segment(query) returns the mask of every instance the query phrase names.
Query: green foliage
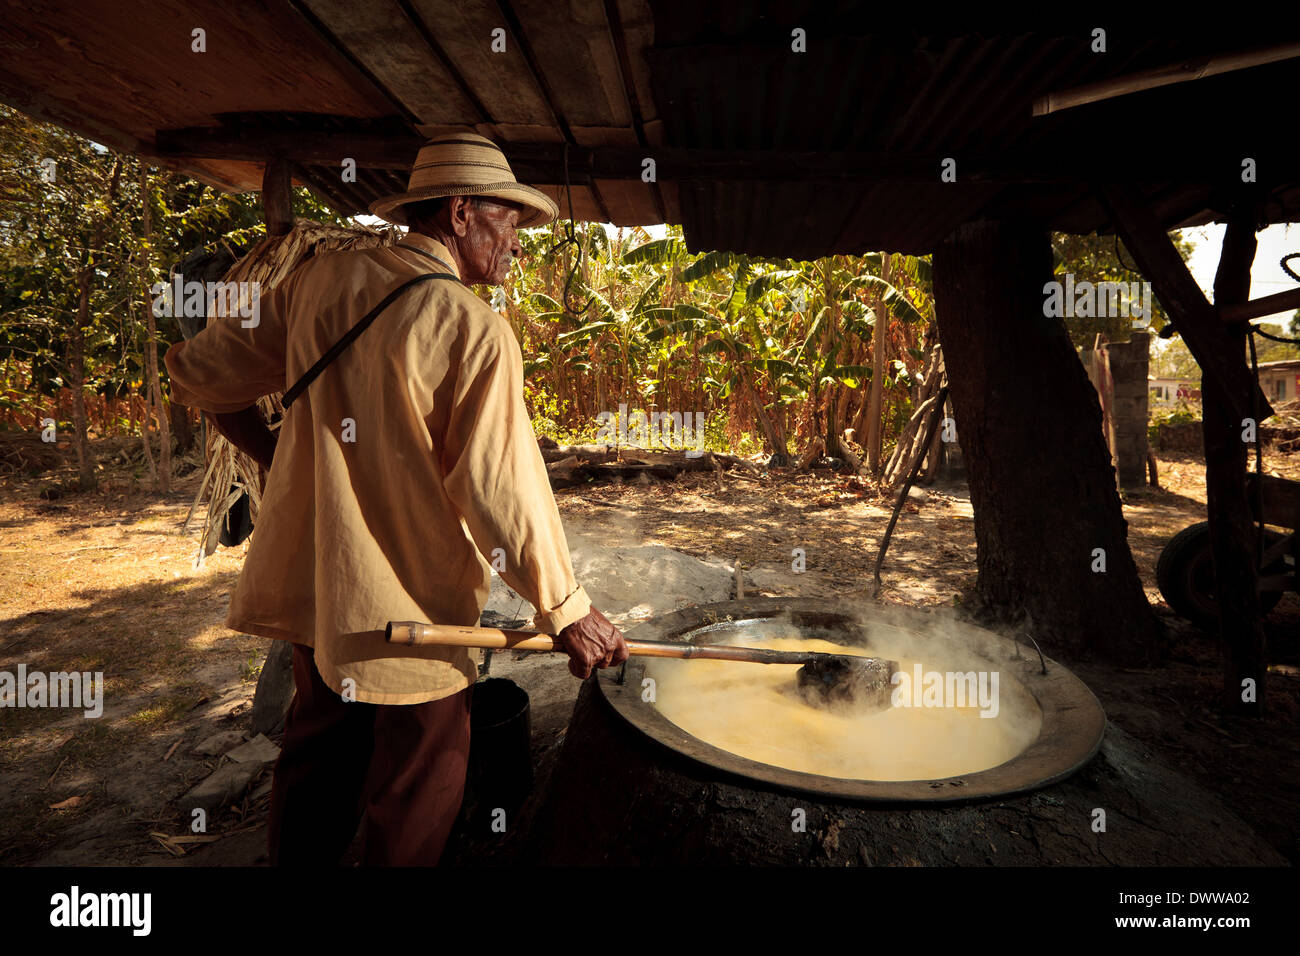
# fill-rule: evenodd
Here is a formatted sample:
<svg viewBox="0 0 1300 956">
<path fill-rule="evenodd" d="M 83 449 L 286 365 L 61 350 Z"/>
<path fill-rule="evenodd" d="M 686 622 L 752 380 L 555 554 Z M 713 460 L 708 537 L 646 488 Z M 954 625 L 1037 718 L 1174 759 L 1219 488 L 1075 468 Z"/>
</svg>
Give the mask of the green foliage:
<svg viewBox="0 0 1300 956">
<path fill-rule="evenodd" d="M 787 446 L 791 422 L 807 422 L 825 402 L 858 400 L 872 376 L 869 352 L 880 312 L 893 337 L 904 339 L 905 349 L 887 365 L 884 386 L 895 396 L 891 422 L 908 397 L 923 351 L 916 346 L 933 317 L 928 260 L 893 256 L 890 283 L 881 278 L 884 257 L 878 254 L 808 262 L 770 260 L 724 251 L 690 253 L 678 227 L 653 240 L 642 230 L 609 230 L 592 224 L 575 225 L 576 247 L 562 242 L 559 227 L 527 234 L 520 239 L 536 268 L 515 274 L 510 292 L 511 319 L 519 331 L 530 381 L 529 400 L 536 430 L 559 440 L 577 436 L 590 441 L 595 416 L 622 403 L 636 409 L 709 411 L 710 428 L 725 418 L 732 445 L 757 439 L 774 449 Z"/>
<path fill-rule="evenodd" d="M 1173 409 L 1153 414 L 1149 420 L 1148 429 L 1148 441 L 1154 447 L 1158 437 L 1159 426 L 1163 424 L 1180 424 L 1200 421 L 1199 413 L 1190 408 L 1185 402 L 1179 402 Z"/>
<path fill-rule="evenodd" d="M 1073 274 L 1075 282 L 1086 281 L 1096 284 L 1101 282 L 1140 283 L 1146 281 L 1140 273 L 1130 267 L 1133 263 L 1132 256 L 1116 237 L 1095 235 L 1081 236 L 1054 232 L 1051 239 L 1054 259 L 1054 274 L 1059 280 L 1067 273 Z M 1109 342 L 1127 342 L 1134 330 L 1129 317 L 1083 317 L 1071 316 L 1063 319 L 1076 347 L 1091 348 L 1099 333 Z M 1153 334 L 1163 328 L 1169 320 L 1153 294 L 1150 330 Z M 1175 237 L 1175 245 L 1185 260 L 1192 252 L 1192 243 Z"/>
<path fill-rule="evenodd" d="M 705 413 L 709 448 L 786 450 L 794 433 L 821 430 L 823 409 L 858 404 L 873 375 L 869 349 L 878 335 L 891 344 L 882 387 L 890 397 L 883 414 L 892 426 L 909 402 L 925 331 L 933 318 L 929 261 L 915 257 L 871 255 L 804 262 L 688 250 L 680 227 L 655 240 L 645 231 L 577 222 L 568 242 L 565 223 L 520 234 L 525 257 L 515 263 L 505 284 L 507 317 L 519 337 L 525 360 L 525 397 L 536 432 L 559 441 L 593 441 L 599 412 L 628 408 Z M 257 195 L 228 195 L 0 107 L 0 172 L 5 204 L 0 220 L 0 403 L 35 419 L 49 395 L 83 375 L 86 389 L 117 396 L 142 392 L 150 287 L 193 251 L 225 249 L 237 257 L 265 234 Z M 295 194 L 295 213 L 320 221 L 341 221 L 304 190 Z M 158 319 L 159 351 L 181 336 L 174 319 Z M 84 340 L 84 359 L 79 369 L 68 367 L 69 341 L 76 333 Z M 41 159 L 56 158 L 56 180 L 41 182 Z M 78 316 L 82 287 L 88 299 Z"/>
<path fill-rule="evenodd" d="M 0 105 L 0 174 L 4 203 L 0 221 L 0 358 L 9 379 L 20 368 L 27 382 L 13 402 L 35 421 L 47 397 L 82 374 L 87 390 L 113 396 L 143 391 L 150 287 L 191 251 L 224 247 L 237 257 L 265 234 L 258 194 L 226 195 L 177 173 L 150 167 L 135 156 L 116 153 L 75 135 Z M 295 195 L 295 213 L 327 221 L 341 221 L 301 188 Z M 157 319 L 160 352 L 182 336 L 174 318 Z M 77 331 L 83 338 L 84 358 L 80 370 L 69 366 L 69 341 Z M 84 312 L 79 298 L 86 289 Z M 147 207 L 150 231 L 144 228 Z"/>
<path fill-rule="evenodd" d="M 1300 343 L 1292 342 L 1278 342 L 1256 335 L 1256 360 L 1260 363 L 1295 359 L 1300 358 Z M 1265 330 L 1275 335 L 1279 335 L 1295 337 L 1295 333 L 1283 332 L 1279 325 L 1265 324 Z"/>
<path fill-rule="evenodd" d="M 1199 383 L 1201 376 L 1201 370 L 1194 357 L 1179 336 L 1168 341 L 1152 338 L 1150 368 L 1152 376 Z"/>
</svg>

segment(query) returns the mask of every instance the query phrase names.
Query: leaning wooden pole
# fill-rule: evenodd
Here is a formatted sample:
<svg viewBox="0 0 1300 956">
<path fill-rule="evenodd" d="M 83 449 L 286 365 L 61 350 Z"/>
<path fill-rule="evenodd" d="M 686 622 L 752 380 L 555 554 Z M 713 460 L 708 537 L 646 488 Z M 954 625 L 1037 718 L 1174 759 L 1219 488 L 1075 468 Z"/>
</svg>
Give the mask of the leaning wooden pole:
<svg viewBox="0 0 1300 956">
<path fill-rule="evenodd" d="M 900 491 L 880 546 L 874 568 L 872 598 L 877 598 L 881 587 L 881 569 L 900 512 L 911 488 L 915 482 L 925 458 L 925 452 L 916 455 L 910 472 Z M 944 407 L 948 394 L 948 385 L 943 385 L 937 394 L 937 400 L 929 416 L 922 443 L 922 449 L 928 448 L 937 433 L 939 424 L 943 416 Z"/>
<path fill-rule="evenodd" d="M 1245 490 L 1246 445 L 1242 437 L 1250 419 L 1257 423 L 1273 413 L 1245 362 L 1244 327 L 1223 321 L 1217 307 L 1210 305 L 1160 223 L 1135 188 L 1115 185 L 1103 188 L 1102 197 L 1125 244 L 1203 370 L 1203 427 L 1205 443 L 1208 518 L 1214 563 L 1224 657 L 1224 705 L 1231 713 L 1260 714 L 1265 689 L 1264 642 L 1257 592 L 1253 521 Z M 1250 265 L 1254 258 L 1255 238 L 1249 210 L 1236 210 L 1229 219 L 1215 285 L 1216 306 L 1232 306 L 1247 301 Z"/>
</svg>

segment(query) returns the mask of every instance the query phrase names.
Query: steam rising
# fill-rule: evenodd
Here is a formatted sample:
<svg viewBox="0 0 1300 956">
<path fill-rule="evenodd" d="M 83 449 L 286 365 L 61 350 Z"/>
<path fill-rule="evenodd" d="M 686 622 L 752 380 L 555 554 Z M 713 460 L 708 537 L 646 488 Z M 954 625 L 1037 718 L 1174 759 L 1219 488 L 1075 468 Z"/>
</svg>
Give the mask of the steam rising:
<svg viewBox="0 0 1300 956">
<path fill-rule="evenodd" d="M 794 623 L 786 613 L 774 618 L 733 622 L 712 628 L 699 641 L 781 649 L 849 653 L 894 659 L 909 679 L 898 682 L 893 705 L 882 710 L 810 707 L 796 688 L 797 665 L 766 665 L 717 661 L 656 659 L 646 664 L 646 675 L 656 680 L 656 702 L 661 714 L 685 731 L 731 753 L 774 766 L 831 777 L 893 781 L 939 779 L 987 769 L 1013 758 L 1037 738 L 1043 716 L 1032 696 L 1012 675 L 1022 673 L 1023 661 L 1008 656 L 1006 645 L 990 633 L 936 614 L 927 623 L 920 611 L 904 615 L 875 608 L 861 612 L 844 633 Z M 932 680 L 925 689 L 910 686 L 918 664 L 922 674 L 938 673 L 946 678 L 937 692 Z M 953 700 L 950 692 L 977 685 L 983 674 L 986 706 L 974 694 Z M 998 695 L 994 706 L 987 706 L 990 687 Z"/>
</svg>

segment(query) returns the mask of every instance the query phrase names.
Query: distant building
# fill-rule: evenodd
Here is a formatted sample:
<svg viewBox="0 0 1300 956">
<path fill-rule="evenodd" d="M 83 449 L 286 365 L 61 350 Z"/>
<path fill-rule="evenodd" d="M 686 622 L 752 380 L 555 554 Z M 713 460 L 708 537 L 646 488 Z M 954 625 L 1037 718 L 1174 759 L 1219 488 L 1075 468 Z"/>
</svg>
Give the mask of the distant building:
<svg viewBox="0 0 1300 956">
<path fill-rule="evenodd" d="M 1187 380 L 1148 376 L 1148 383 L 1151 405 L 1170 406 L 1182 402 L 1200 401 L 1200 389 L 1197 384 Z"/>
<path fill-rule="evenodd" d="M 1260 386 L 1266 398 L 1271 402 L 1283 402 L 1295 398 L 1300 391 L 1300 358 L 1258 363 Z"/>
</svg>

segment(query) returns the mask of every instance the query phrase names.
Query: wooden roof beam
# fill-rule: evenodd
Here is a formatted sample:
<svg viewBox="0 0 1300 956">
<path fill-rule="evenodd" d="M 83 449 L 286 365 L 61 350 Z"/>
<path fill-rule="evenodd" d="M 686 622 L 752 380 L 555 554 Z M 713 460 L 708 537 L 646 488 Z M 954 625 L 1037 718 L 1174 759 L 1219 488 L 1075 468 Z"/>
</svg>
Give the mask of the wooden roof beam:
<svg viewBox="0 0 1300 956">
<path fill-rule="evenodd" d="M 478 122 L 495 125 L 497 121 L 488 108 L 465 79 L 454 62 L 439 43 L 423 19 L 408 0 L 396 0 L 396 5 L 422 39 L 431 53 L 443 67 L 456 85 L 459 91 L 475 111 L 478 117 Z"/>
<path fill-rule="evenodd" d="M 592 179 L 640 180 L 644 158 L 655 158 L 658 178 L 665 181 L 856 182 L 936 183 L 942 155 L 907 153 L 849 153 L 719 150 L 661 147 L 567 146 L 570 181 L 588 186 Z M 359 167 L 408 170 L 423 140 L 418 134 L 380 133 L 362 128 L 322 130 L 240 123 L 227 126 L 158 130 L 153 154 L 162 157 L 261 161 L 280 154 L 303 164 L 335 165 L 344 157 L 355 158 Z M 960 183 L 1041 183 L 1074 186 L 1080 181 L 1125 182 L 1143 178 L 1142 163 L 1151 163 L 1153 177 L 1197 183 L 1221 177 L 1225 170 L 1238 168 L 1239 158 L 1203 153 L 1187 156 L 1172 166 L 1160 155 L 1137 157 L 1107 149 L 1067 157 L 958 155 Z M 521 181 L 563 184 L 565 143 L 500 143 Z M 1280 160 L 1260 154 L 1260 169 L 1291 168 Z"/>
<path fill-rule="evenodd" d="M 553 92 L 523 30 L 522 25 L 508 0 L 497 0 L 497 5 L 510 33 L 518 47 L 533 80 L 552 115 L 553 120 L 571 149 L 576 145 L 576 139 L 567 120 L 560 110 Z M 604 222 L 613 222 L 612 217 L 593 179 L 585 183 L 597 205 Z"/>
<path fill-rule="evenodd" d="M 370 204 L 368 199 L 351 185 L 345 184 L 339 178 L 327 179 L 319 175 L 310 167 L 294 164 L 294 175 L 314 191 L 318 197 L 337 212 L 343 215 L 354 215 L 367 213 Z"/>
<path fill-rule="evenodd" d="M 1164 86 L 1181 83 L 1300 57 L 1300 41 L 1243 51 L 1187 60 L 1123 76 L 1115 77 L 1045 95 L 1035 100 L 1032 111 L 1035 117 Z"/>
<path fill-rule="evenodd" d="M 359 167 L 409 170 L 424 139 L 417 134 L 403 135 L 355 131 L 314 131 L 282 126 L 273 128 L 239 124 L 230 126 L 165 129 L 156 131 L 153 154 L 158 156 L 251 161 L 262 161 L 269 157 L 284 156 L 302 164 L 337 165 L 345 158 L 354 158 Z"/>
<path fill-rule="evenodd" d="M 1239 322 L 1300 308 L 1300 287 L 1256 299 L 1242 304 L 1219 306 L 1218 310 L 1221 320 L 1228 322 Z"/>
<path fill-rule="evenodd" d="M 385 99 L 388 103 L 411 123 L 418 124 L 421 120 L 371 71 L 354 54 L 302 0 L 288 0 L 288 4 L 329 49 L 332 54 L 353 73 L 357 81 L 368 85 Z"/>
<path fill-rule="evenodd" d="M 1243 351 L 1234 352 L 1230 333 L 1195 281 L 1164 228 L 1150 210 L 1140 192 L 1132 186 L 1110 185 L 1100 188 L 1100 195 L 1121 238 L 1144 276 L 1152 283 L 1154 291 L 1202 369 L 1222 384 L 1224 402 L 1238 421 L 1254 416 L 1257 402 L 1260 422 L 1274 413 L 1248 368 Z"/>
<path fill-rule="evenodd" d="M 620 79 L 638 144 L 643 147 L 649 146 L 646 134 L 625 34 L 617 0 L 604 0 L 604 10 L 611 41 L 619 65 Z M 650 185 L 656 210 L 663 222 L 669 221 L 664 199 L 656 178 Z"/>
<path fill-rule="evenodd" d="M 358 207 L 331 184 L 327 186 L 310 168 L 299 164 L 293 164 L 293 176 L 301 182 L 321 201 L 341 215 L 349 216 L 356 214 Z"/>
</svg>

